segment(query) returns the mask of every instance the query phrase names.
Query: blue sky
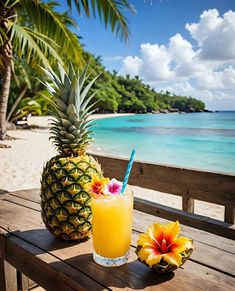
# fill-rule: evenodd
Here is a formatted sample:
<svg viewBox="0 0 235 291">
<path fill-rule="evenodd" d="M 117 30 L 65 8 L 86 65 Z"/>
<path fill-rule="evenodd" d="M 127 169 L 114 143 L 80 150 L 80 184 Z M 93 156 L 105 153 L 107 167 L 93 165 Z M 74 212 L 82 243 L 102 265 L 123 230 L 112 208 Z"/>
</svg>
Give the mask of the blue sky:
<svg viewBox="0 0 235 291">
<path fill-rule="evenodd" d="M 205 102 L 208 108 L 215 109 L 235 109 L 235 96 L 230 96 L 235 94 L 235 53 L 230 53 L 235 47 L 235 40 L 231 41 L 232 36 L 235 38 L 235 0 L 154 0 L 150 1 L 138 0 L 130 2 L 136 7 L 137 15 L 127 14 L 131 35 L 126 45 L 112 33 L 104 28 L 98 19 L 88 19 L 84 16 L 78 16 L 75 10 L 72 14 L 79 26 L 78 34 L 83 37 L 82 41 L 89 52 L 102 57 L 103 63 L 107 69 L 111 70 L 115 69 L 121 74 L 139 75 L 147 83 L 159 90 L 169 89 L 177 93 L 187 95 L 187 91 L 193 97 L 200 98 Z M 218 44 L 218 34 L 226 29 L 230 31 L 221 40 L 222 44 Z M 223 45 L 231 49 L 222 55 Z M 60 1 L 64 10 L 66 9 L 65 1 Z M 229 14 L 229 9 L 234 12 Z M 182 56 L 179 55 L 182 50 Z"/>
</svg>

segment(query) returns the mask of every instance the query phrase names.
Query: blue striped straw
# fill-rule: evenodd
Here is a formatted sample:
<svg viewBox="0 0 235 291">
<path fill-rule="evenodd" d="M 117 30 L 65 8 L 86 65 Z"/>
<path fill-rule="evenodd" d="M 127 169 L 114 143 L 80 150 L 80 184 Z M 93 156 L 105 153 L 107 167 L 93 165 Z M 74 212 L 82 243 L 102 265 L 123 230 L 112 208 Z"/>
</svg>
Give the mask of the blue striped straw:
<svg viewBox="0 0 235 291">
<path fill-rule="evenodd" d="M 134 148 L 131 153 L 130 159 L 126 170 L 123 183 L 121 191 L 121 194 L 124 194 L 127 184 L 131 170 L 133 163 L 136 152 L 136 151 Z"/>
</svg>

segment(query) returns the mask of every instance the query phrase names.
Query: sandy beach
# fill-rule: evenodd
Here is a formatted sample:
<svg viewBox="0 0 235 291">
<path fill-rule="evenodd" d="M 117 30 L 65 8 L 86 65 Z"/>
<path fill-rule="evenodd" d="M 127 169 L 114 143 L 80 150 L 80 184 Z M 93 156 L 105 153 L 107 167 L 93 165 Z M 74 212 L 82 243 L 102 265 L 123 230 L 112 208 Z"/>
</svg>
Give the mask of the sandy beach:
<svg viewBox="0 0 235 291">
<path fill-rule="evenodd" d="M 40 178 L 43 166 L 52 156 L 56 155 L 56 151 L 49 140 L 48 121 L 48 117 L 31 117 L 28 121 L 30 125 L 37 125 L 40 127 L 30 130 L 17 130 L 9 131 L 8 134 L 17 139 L 13 140 L 1 141 L 2 144 L 10 145 L 12 148 L 0 148 L 0 163 L 1 167 L 0 178 L 0 191 L 13 191 L 40 187 Z M 162 204 L 176 208 L 181 209 L 181 198 L 173 195 L 168 194 L 137 187 L 133 187 L 136 196 Z M 196 213 L 218 219 L 223 220 L 224 210 L 223 206 L 202 202 L 196 201 L 195 205 Z M 96 119 L 113 117 L 118 115 L 112 114 L 96 114 L 92 117 Z M 96 152 L 95 146 L 93 146 L 90 152 Z M 118 114 L 119 117 L 127 114 Z M 97 154 L 101 153 L 100 150 Z"/>
</svg>

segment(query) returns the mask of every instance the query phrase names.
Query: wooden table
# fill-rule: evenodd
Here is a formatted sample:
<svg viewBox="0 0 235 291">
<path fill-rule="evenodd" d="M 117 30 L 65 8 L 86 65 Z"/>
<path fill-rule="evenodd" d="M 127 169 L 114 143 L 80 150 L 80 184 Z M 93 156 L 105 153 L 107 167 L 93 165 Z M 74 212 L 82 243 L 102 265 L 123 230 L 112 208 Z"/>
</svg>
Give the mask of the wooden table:
<svg viewBox="0 0 235 291">
<path fill-rule="evenodd" d="M 92 258 L 92 248 L 91 239 L 81 243 L 66 243 L 55 238 L 45 229 L 40 216 L 39 190 L 29 190 L 4 194 L 0 195 L 0 290 L 12 291 L 17 290 L 17 284 L 21 284 L 19 274 L 17 283 L 15 269 L 22 273 L 47 290 L 59 291 L 76 290 L 185 290 L 235 290 L 235 242 L 231 240 L 188 227 L 182 226 L 182 234 L 191 237 L 194 241 L 196 249 L 191 258 L 183 267 L 172 274 L 164 275 L 158 275 L 137 260 L 135 253 L 135 248 L 138 235 L 151 223 L 158 221 L 162 222 L 162 219 L 135 211 L 134 215 L 133 234 L 129 264 L 114 268 L 107 268 L 97 265 Z M 22 290 L 27 289 L 23 281 Z"/>
</svg>

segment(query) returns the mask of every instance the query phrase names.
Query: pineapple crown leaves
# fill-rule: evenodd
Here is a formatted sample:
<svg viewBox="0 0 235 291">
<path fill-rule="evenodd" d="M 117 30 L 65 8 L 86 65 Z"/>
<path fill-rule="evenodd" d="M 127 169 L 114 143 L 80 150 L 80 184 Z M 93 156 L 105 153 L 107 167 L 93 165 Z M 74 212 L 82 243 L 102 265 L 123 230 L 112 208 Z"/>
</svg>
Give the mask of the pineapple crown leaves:
<svg viewBox="0 0 235 291">
<path fill-rule="evenodd" d="M 71 155 L 76 156 L 85 152 L 87 146 L 94 140 L 91 136 L 93 124 L 93 120 L 89 117 L 94 111 L 94 105 L 98 102 L 92 102 L 99 89 L 89 95 L 90 90 L 101 74 L 98 75 L 88 82 L 87 81 L 92 72 L 88 73 L 89 62 L 82 72 L 75 72 L 71 62 L 67 71 L 67 73 L 64 69 L 61 64 L 58 64 L 58 74 L 50 70 L 43 68 L 42 69 L 45 73 L 50 81 L 41 82 L 45 85 L 48 91 L 55 97 L 54 108 L 55 110 L 51 113 L 54 118 L 50 120 L 50 138 L 61 154 L 66 155 Z"/>
</svg>

